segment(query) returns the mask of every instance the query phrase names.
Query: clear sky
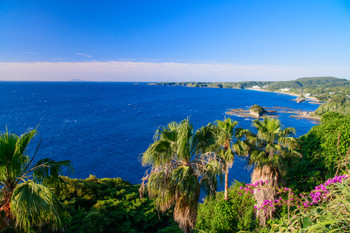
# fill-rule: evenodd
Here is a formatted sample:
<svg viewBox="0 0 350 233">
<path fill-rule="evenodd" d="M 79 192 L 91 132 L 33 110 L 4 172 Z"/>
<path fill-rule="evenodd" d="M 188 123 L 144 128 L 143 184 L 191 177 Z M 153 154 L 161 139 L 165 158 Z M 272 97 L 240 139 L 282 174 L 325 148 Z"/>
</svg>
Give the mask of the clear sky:
<svg viewBox="0 0 350 233">
<path fill-rule="evenodd" d="M 0 80 L 67 80 L 76 79 L 102 81 L 230 81 L 253 80 L 289 80 L 309 76 L 332 76 L 350 79 L 350 0 L 330 0 L 184 0 L 136 1 L 128 0 L 100 1 L 60 0 L 0 0 Z"/>
</svg>

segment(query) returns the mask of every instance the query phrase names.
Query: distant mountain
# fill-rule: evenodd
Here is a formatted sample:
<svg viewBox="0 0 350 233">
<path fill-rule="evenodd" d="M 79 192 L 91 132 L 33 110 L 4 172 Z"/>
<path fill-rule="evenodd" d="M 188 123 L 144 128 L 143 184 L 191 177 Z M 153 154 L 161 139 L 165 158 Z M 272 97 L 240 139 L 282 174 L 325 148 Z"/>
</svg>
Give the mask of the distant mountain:
<svg viewBox="0 0 350 233">
<path fill-rule="evenodd" d="M 334 77 L 306 77 L 302 78 L 296 79 L 296 81 L 303 82 L 319 82 L 319 84 L 325 84 L 331 82 L 340 82 L 349 81 L 346 79 L 341 79 Z"/>
<path fill-rule="evenodd" d="M 73 82 L 86 82 L 86 80 L 78 79 L 73 79 L 69 81 Z"/>
<path fill-rule="evenodd" d="M 268 89 L 271 90 L 276 90 L 284 88 L 300 89 L 311 88 L 328 88 L 333 87 L 348 86 L 350 85 L 350 81 L 346 79 L 341 79 L 333 77 L 307 77 L 303 78 L 300 78 L 293 81 L 282 81 L 274 82 L 270 84 Z"/>
<path fill-rule="evenodd" d="M 350 83 L 350 81 L 346 79 L 341 79 L 333 77 L 315 77 L 311 78 L 300 78 L 296 80 L 296 81 L 302 85 L 302 87 L 308 88 L 312 87 L 316 87 L 320 85 L 333 86 L 342 86 L 349 85 Z"/>
</svg>

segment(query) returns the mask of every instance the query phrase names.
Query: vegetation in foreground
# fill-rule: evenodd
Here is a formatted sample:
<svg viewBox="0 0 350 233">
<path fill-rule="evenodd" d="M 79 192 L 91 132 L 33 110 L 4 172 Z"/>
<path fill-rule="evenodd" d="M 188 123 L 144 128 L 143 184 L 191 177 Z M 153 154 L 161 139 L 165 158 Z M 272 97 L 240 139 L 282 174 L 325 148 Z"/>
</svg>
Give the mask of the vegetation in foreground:
<svg viewBox="0 0 350 233">
<path fill-rule="evenodd" d="M 56 184 L 61 181 L 59 175 L 61 175 L 63 166 L 70 168 L 71 166 L 69 161 L 64 161 L 56 162 L 50 159 L 44 159 L 40 160 L 34 164 L 33 162 L 36 156 L 36 152 L 31 158 L 26 153 L 26 149 L 29 143 L 36 133 L 35 129 L 20 136 L 7 132 L 0 135 L 0 200 L 0 230 L 8 230 L 15 229 L 26 232 L 36 232 L 42 229 L 47 229 L 56 230 L 63 229 L 67 221 L 69 216 L 66 211 L 58 201 L 52 191 L 43 182 L 47 184 Z"/>
<path fill-rule="evenodd" d="M 188 120 L 178 123 L 172 123 L 156 132 L 154 141 L 143 155 L 143 163 L 151 165 L 150 174 L 145 177 L 143 185 L 133 185 L 118 178 L 97 179 L 94 175 L 85 180 L 71 179 L 67 177 L 59 177 L 63 167 L 69 165 L 69 161 L 57 162 L 47 159 L 41 160 L 34 165 L 29 156 L 25 154 L 25 149 L 36 131 L 28 132 L 20 137 L 7 132 L 0 135 L 1 201 L 0 227 L 2 232 L 58 232 L 62 230 L 70 232 L 181 232 L 180 228 L 186 232 L 277 232 L 350 232 L 350 193 L 349 189 L 350 117 L 336 113 L 328 113 L 323 116 L 321 124 L 312 128 L 309 133 L 297 139 L 290 136 L 294 129 L 282 129 L 279 120 L 267 119 L 263 121 L 254 121 L 255 133 L 243 129 L 235 128 L 236 123 L 226 119 L 207 126 L 195 131 Z M 232 155 L 246 156 L 259 172 L 252 184 L 234 183 L 225 192 L 215 193 L 217 178 L 225 174 L 229 165 L 233 162 Z M 203 204 L 198 202 L 201 189 L 209 193 Z M 11 196 L 9 190 L 13 190 Z"/>
<path fill-rule="evenodd" d="M 257 228 L 259 224 L 255 217 L 255 211 L 254 207 L 256 203 L 252 194 L 250 193 L 246 193 L 241 191 L 240 187 L 244 186 L 244 183 L 234 182 L 228 190 L 228 199 L 227 201 L 223 199 L 223 192 L 218 193 L 215 198 L 211 198 L 207 197 L 203 203 L 199 205 L 198 216 L 196 226 L 196 228 L 202 231 L 207 232 L 229 232 L 248 231 L 252 231 Z"/>
<path fill-rule="evenodd" d="M 309 132 L 298 139 L 299 143 L 299 152 L 303 155 L 302 158 L 296 159 L 293 166 L 290 166 L 287 171 L 286 182 L 288 186 L 299 192 L 309 191 L 322 182 L 334 176 L 345 173 L 349 165 L 346 161 L 350 145 L 350 115 L 346 116 L 336 113 L 331 112 L 324 115 L 321 120 L 321 124 L 314 126 Z M 340 169 L 337 174 L 338 167 Z"/>
<path fill-rule="evenodd" d="M 125 232 L 125 233 L 156 232 L 166 229 L 172 229 L 172 225 L 176 226 L 171 219 L 171 212 L 165 214 L 161 214 L 156 211 L 155 205 L 155 201 L 146 197 L 141 198 L 139 194 L 140 185 L 133 185 L 119 178 L 107 178 L 99 179 L 92 175 L 85 180 L 77 179 L 71 179 L 67 177 L 62 177 L 62 182 L 58 185 L 50 186 L 71 217 L 70 223 L 65 228 L 65 232 L 72 233 Z"/>
<path fill-rule="evenodd" d="M 250 146 L 249 148 L 248 163 L 254 166 L 254 169 L 252 175 L 251 183 L 264 182 L 266 185 L 256 190 L 254 194 L 257 204 L 257 208 L 261 207 L 263 203 L 274 198 L 276 194 L 275 189 L 284 183 L 283 175 L 290 160 L 301 155 L 295 149 L 297 145 L 296 139 L 290 136 L 295 133 L 295 129 L 290 127 L 283 129 L 279 120 L 272 118 L 266 118 L 262 121 L 257 120 L 253 121 L 253 126 L 257 131 L 256 135 L 251 133 L 247 136 L 247 140 Z M 256 216 L 262 226 L 266 225 L 267 220 L 272 218 L 273 214 L 271 210 L 264 210 L 263 212 L 258 209 Z"/>
<path fill-rule="evenodd" d="M 149 196 L 156 200 L 157 209 L 164 212 L 174 207 L 174 219 L 185 232 L 189 232 L 194 228 L 196 220 L 198 204 L 201 188 L 207 192 L 207 195 L 214 195 L 217 187 L 217 174 L 221 172 L 220 160 L 214 152 L 215 140 L 213 128 L 211 124 L 201 128 L 194 132 L 192 124 L 188 120 L 184 120 L 180 123 L 173 122 L 164 127 L 160 128 L 156 133 L 154 137 L 154 143 L 152 143 L 142 157 L 142 163 L 145 165 L 151 165 L 151 170 L 143 179 L 142 190 L 146 185 Z"/>
<path fill-rule="evenodd" d="M 334 113 L 324 115 L 321 125 L 314 127 L 310 132 L 314 138 L 306 141 L 304 137 L 298 140 L 290 136 L 295 130 L 291 128 L 282 129 L 279 120 L 265 118 L 263 122 L 256 120 L 253 124 L 256 128 L 257 134 L 244 130 L 237 134 L 234 141 L 240 141 L 247 146 L 248 161 L 255 165 L 252 184 L 237 186 L 237 184 L 231 187 L 230 198 L 222 200 L 222 194 L 207 197 L 204 203 L 199 205 L 198 210 L 194 209 L 194 213 L 198 213 L 196 225 L 191 228 L 196 231 L 217 232 L 251 231 L 266 232 L 282 231 L 287 232 L 322 232 L 334 229 L 346 232 L 349 214 L 346 208 L 348 203 L 344 203 L 344 208 L 340 213 L 335 211 L 334 203 L 339 203 L 340 198 L 334 193 L 340 193 L 344 195 L 343 200 L 348 200 L 350 193 L 346 193 L 347 176 L 336 176 L 348 173 L 348 160 L 350 144 L 350 135 L 347 131 L 349 122 L 349 117 Z M 295 184 L 295 174 L 290 173 L 295 166 L 310 172 L 314 175 L 326 171 L 329 177 L 335 177 L 327 181 L 325 176 L 309 177 L 315 182 L 305 182 L 303 187 Z M 312 170 L 303 166 L 305 159 L 315 158 L 314 163 L 318 165 Z M 220 153 L 224 147 L 221 142 L 215 147 L 211 147 L 211 153 Z M 318 163 L 317 157 L 309 153 L 322 152 L 323 163 Z M 316 151 L 311 150 L 307 151 L 308 146 L 312 145 L 324 149 Z M 176 154 L 178 150 L 163 150 L 164 153 Z M 334 138 L 336 130 L 345 131 Z M 286 180 L 293 188 L 282 186 Z M 300 158 L 303 152 L 308 154 L 305 158 Z M 299 176 L 304 174 L 299 169 Z M 324 215 L 328 211 L 333 214 Z M 326 153 L 332 153 L 331 148 L 336 155 Z M 238 149 L 232 147 L 233 152 Z M 321 131 L 318 135 L 313 133 Z M 335 218 L 342 217 L 340 221 Z M 236 153 L 241 155 L 245 153 Z"/>
</svg>

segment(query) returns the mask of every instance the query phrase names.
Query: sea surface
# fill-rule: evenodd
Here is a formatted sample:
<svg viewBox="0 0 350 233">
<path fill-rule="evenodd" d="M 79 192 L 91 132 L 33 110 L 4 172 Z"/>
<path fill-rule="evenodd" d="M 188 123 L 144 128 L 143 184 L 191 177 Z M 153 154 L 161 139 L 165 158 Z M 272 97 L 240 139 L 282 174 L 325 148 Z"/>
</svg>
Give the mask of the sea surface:
<svg viewBox="0 0 350 233">
<path fill-rule="evenodd" d="M 140 183 L 147 168 L 141 166 L 140 156 L 152 142 L 152 138 L 157 128 L 173 121 L 180 121 L 188 117 L 196 129 L 216 120 L 223 120 L 225 116 L 225 111 L 230 108 L 245 108 L 255 104 L 267 107 L 277 106 L 313 111 L 319 106 L 309 103 L 296 103 L 293 96 L 247 90 L 153 86 L 144 84 L 124 83 L 72 82 L 0 82 L 0 131 L 4 132 L 7 127 L 10 132 L 21 134 L 38 126 L 38 134 L 29 147 L 28 154 L 33 153 L 41 139 L 41 143 L 37 159 L 48 157 L 57 160 L 71 160 L 75 171 L 71 176 L 77 178 L 87 178 L 90 173 L 100 178 L 107 177 L 120 177 L 134 184 Z M 229 174 L 230 183 L 234 179 L 249 183 L 251 170 L 247 169 L 245 158 L 236 158 Z M 301 120 L 290 118 L 288 114 L 281 114 L 280 119 L 284 127 L 295 127 L 298 137 L 308 132 L 315 123 L 305 119 Z M 251 128 L 252 119 L 229 116 L 234 120 L 240 121 L 238 127 Z"/>
</svg>

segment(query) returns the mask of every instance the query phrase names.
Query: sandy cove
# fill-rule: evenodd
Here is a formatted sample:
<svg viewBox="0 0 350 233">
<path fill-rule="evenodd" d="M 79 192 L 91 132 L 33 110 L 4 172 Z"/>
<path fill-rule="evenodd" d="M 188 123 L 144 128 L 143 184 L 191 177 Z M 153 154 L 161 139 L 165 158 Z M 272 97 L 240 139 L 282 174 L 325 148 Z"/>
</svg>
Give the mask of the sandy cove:
<svg viewBox="0 0 350 233">
<path fill-rule="evenodd" d="M 284 94 L 292 96 L 298 97 L 301 95 L 299 94 L 291 93 L 279 91 L 271 91 L 259 89 L 249 88 L 244 88 L 247 90 L 259 91 L 263 92 L 267 92 L 280 94 Z M 314 102 L 321 102 L 315 97 L 304 97 L 308 100 Z"/>
</svg>

